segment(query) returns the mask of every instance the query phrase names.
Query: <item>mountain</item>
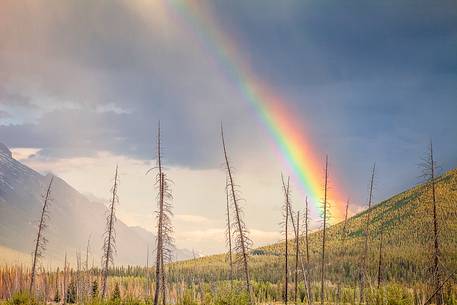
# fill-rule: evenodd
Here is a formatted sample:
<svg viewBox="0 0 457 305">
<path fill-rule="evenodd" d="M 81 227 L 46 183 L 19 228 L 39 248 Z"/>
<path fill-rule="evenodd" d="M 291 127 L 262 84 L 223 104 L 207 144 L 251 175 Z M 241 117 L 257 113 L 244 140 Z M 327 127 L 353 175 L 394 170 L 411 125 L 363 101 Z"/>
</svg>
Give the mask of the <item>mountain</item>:
<svg viewBox="0 0 457 305">
<path fill-rule="evenodd" d="M 431 256 L 433 252 L 433 227 L 431 189 L 429 184 L 420 184 L 373 206 L 370 210 L 368 269 L 368 277 L 374 284 L 377 274 L 381 232 L 383 236 L 383 278 L 387 280 L 411 283 L 430 279 Z M 368 212 L 367 210 L 348 218 L 346 240 L 342 242 L 343 223 L 330 226 L 327 231 L 326 248 L 326 279 L 334 282 L 342 280 L 352 284 L 357 281 L 364 240 L 363 234 Z M 452 169 L 436 179 L 437 210 L 441 253 L 441 268 L 447 273 L 457 268 L 457 169 Z M 282 274 L 284 259 L 284 242 L 251 250 L 250 266 L 252 278 L 272 282 L 282 281 Z M 215 255 L 194 260 L 176 263 L 174 268 L 181 274 L 189 274 L 215 280 L 228 277 L 226 255 Z M 320 271 L 322 232 L 319 230 L 309 234 L 310 278 L 315 281 L 319 279 Z M 300 241 L 302 254 L 306 258 L 305 241 L 302 237 Z M 294 244 L 291 240 L 289 248 L 293 254 Z"/>
<path fill-rule="evenodd" d="M 43 195 L 50 180 L 50 175 L 44 176 L 14 159 L 10 151 L 4 144 L 0 143 L 0 259 L 18 262 L 30 261 L 38 221 L 43 202 Z M 80 252 L 84 258 L 89 239 L 90 264 L 99 265 L 102 252 L 102 237 L 105 227 L 106 207 L 101 203 L 90 200 L 73 188 L 59 177 L 55 177 L 52 188 L 49 225 L 46 235 L 48 241 L 46 253 L 46 263 L 61 263 L 66 251 L 71 261 L 75 261 L 76 253 Z M 144 265 L 146 261 L 147 245 L 152 245 L 155 240 L 155 236 L 147 230 L 137 227 L 129 227 L 119 219 L 116 224 L 116 241 L 117 255 L 115 259 L 115 265 Z M 175 259 L 184 259 L 192 257 L 191 251 L 176 248 Z"/>
</svg>

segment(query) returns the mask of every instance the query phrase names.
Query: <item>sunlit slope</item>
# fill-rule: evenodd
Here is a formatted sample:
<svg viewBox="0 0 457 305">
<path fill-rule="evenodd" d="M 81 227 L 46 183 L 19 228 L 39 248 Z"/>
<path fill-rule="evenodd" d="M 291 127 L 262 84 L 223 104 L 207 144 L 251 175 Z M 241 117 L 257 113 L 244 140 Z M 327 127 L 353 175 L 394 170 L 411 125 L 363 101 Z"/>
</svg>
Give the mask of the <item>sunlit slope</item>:
<svg viewBox="0 0 457 305">
<path fill-rule="evenodd" d="M 431 259 L 433 234 L 431 190 L 428 184 L 422 184 L 396 195 L 374 206 L 370 209 L 369 242 L 369 272 L 372 283 L 377 275 L 380 236 L 383 231 L 383 276 L 385 280 L 411 281 L 420 281 L 428 278 Z M 357 278 L 360 259 L 363 246 L 363 230 L 367 217 L 367 210 L 350 218 L 347 223 L 347 236 L 344 245 L 342 239 L 343 223 L 330 227 L 327 232 L 326 278 L 334 281 L 342 277 L 348 282 L 353 282 Z M 436 184 L 440 243 L 442 254 L 441 262 L 444 269 L 456 269 L 457 262 L 457 168 L 439 177 Z M 279 243 L 253 250 L 250 263 L 252 278 L 262 280 L 279 281 L 282 277 L 284 243 Z M 227 264 L 225 255 L 215 255 L 172 265 L 170 269 L 178 271 L 183 275 L 189 274 L 198 275 L 209 280 L 214 280 L 227 278 Z M 320 274 L 320 261 L 322 233 L 318 231 L 310 234 L 309 238 L 310 268 L 310 275 L 312 279 L 317 279 Z M 301 249 L 303 256 L 305 251 L 304 240 L 301 239 Z"/>
</svg>

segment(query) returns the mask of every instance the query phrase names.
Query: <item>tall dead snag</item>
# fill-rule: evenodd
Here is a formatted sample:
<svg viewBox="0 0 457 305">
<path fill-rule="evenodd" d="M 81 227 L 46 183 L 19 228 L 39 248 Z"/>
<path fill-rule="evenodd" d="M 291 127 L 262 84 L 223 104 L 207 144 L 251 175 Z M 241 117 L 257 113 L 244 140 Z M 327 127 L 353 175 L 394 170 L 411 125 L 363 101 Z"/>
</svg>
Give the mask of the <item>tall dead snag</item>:
<svg viewBox="0 0 457 305">
<path fill-rule="evenodd" d="M 229 187 L 228 183 L 228 179 L 226 176 L 226 185 L 225 189 L 226 197 L 226 218 L 227 216 L 226 225 L 226 241 L 228 248 L 229 270 L 229 274 L 231 286 L 232 289 L 233 287 L 233 266 L 232 245 L 231 221 L 230 214 L 230 206 L 229 193 L 228 189 Z"/>
<path fill-rule="evenodd" d="M 439 228 L 437 212 L 436 187 L 436 179 L 435 181 L 437 167 L 433 152 L 433 145 L 432 140 L 430 143 L 428 156 L 424 159 L 422 164 L 423 170 L 423 176 L 426 180 L 428 185 L 431 189 L 432 201 L 433 241 L 433 257 L 432 268 L 434 284 L 436 292 L 434 296 L 435 298 L 435 303 L 439 305 L 443 304 L 443 297 L 441 281 L 441 273 L 440 262 L 441 254 L 439 236 Z"/>
<path fill-rule="evenodd" d="M 295 269 L 294 276 L 295 274 L 294 285 L 294 296 L 295 304 L 298 304 L 298 274 L 299 254 L 299 239 L 300 231 L 299 233 L 300 223 L 300 214 L 298 210 L 297 212 L 297 219 L 296 217 L 297 225 L 295 230 Z"/>
<path fill-rule="evenodd" d="M 305 263 L 304 265 L 302 254 L 300 250 L 300 242 L 299 240 L 298 253 L 298 257 L 301 269 L 303 275 L 304 283 L 306 291 L 306 296 L 309 304 L 311 302 L 310 293 L 309 283 L 308 279 L 308 275 L 307 266 L 305 269 Z M 290 218 L 294 232 L 300 237 L 300 227 L 299 220 L 297 220 L 297 227 L 294 220 L 294 217 L 290 217 Z M 292 205 L 290 201 L 289 202 L 289 215 L 293 215 Z"/>
<path fill-rule="evenodd" d="M 304 271 L 302 272 L 306 275 L 309 274 L 310 263 L 309 250 L 309 207 L 308 198 L 306 195 L 305 202 L 305 217 L 304 221 L 305 231 L 305 237 L 306 257 L 306 272 Z M 308 304 L 311 304 L 311 293 L 310 280 L 306 278 L 305 279 L 306 288 L 307 294 Z"/>
<path fill-rule="evenodd" d="M 64 275 L 63 282 L 62 297 L 63 303 L 64 305 L 68 302 L 66 302 L 67 284 L 67 274 L 68 270 L 67 259 L 67 252 L 65 252 L 64 265 Z"/>
<path fill-rule="evenodd" d="M 166 173 L 162 173 L 163 199 L 162 231 L 161 261 L 161 283 L 162 304 L 165 305 L 166 303 L 166 275 L 165 264 L 171 262 L 173 257 L 174 242 L 174 238 L 172 236 L 173 231 L 173 227 L 171 221 L 172 213 L 171 208 L 172 210 L 171 202 L 173 198 L 170 187 L 169 186 L 171 181 L 167 177 Z"/>
<path fill-rule="evenodd" d="M 157 305 L 159 302 L 159 297 L 161 278 L 161 254 L 163 246 L 162 236 L 163 236 L 162 232 L 163 224 L 162 226 L 163 218 L 163 202 L 164 198 L 162 182 L 162 169 L 161 158 L 160 125 L 159 121 L 158 131 L 157 144 L 157 165 L 158 171 L 155 184 L 158 185 L 159 191 L 158 198 L 159 196 L 158 205 L 159 212 L 155 215 L 158 219 L 157 230 L 157 236 L 156 259 L 156 265 L 155 269 L 156 281 L 154 299 L 154 305 Z"/>
<path fill-rule="evenodd" d="M 249 255 L 249 248 L 251 247 L 252 243 L 248 236 L 248 231 L 242 217 L 242 210 L 239 204 L 239 197 L 236 190 L 231 168 L 227 154 L 222 124 L 221 125 L 221 136 L 228 181 L 229 194 L 234 212 L 233 232 L 234 240 L 234 251 L 237 253 L 236 262 L 241 265 L 244 274 L 246 291 L 247 291 L 249 298 L 249 303 L 253 305 L 253 298 L 251 288 L 250 277 L 248 265 Z"/>
<path fill-rule="evenodd" d="M 103 270 L 102 277 L 103 275 L 102 298 L 106 296 L 108 276 L 110 264 L 113 264 L 114 260 L 114 255 L 116 251 L 116 233 L 115 229 L 116 215 L 115 217 L 116 206 L 119 201 L 117 193 L 118 193 L 118 187 L 119 183 L 118 174 L 118 166 L 116 165 L 114 180 L 112 189 L 111 190 L 111 200 L 108 207 L 108 212 L 106 218 L 106 227 L 104 235 L 103 253 L 102 260 Z"/>
<path fill-rule="evenodd" d="M 361 265 L 359 277 L 360 279 L 360 303 L 365 303 L 365 295 L 364 291 L 365 285 L 365 281 L 367 273 L 367 263 L 369 247 L 369 229 L 370 225 L 371 209 L 373 193 L 374 180 L 375 174 L 376 164 L 374 164 L 372 170 L 370 182 L 369 191 L 368 208 L 366 212 L 366 218 L 364 232 L 364 249 L 363 249 Z"/>
<path fill-rule="evenodd" d="M 341 235 L 341 249 L 342 247 L 341 257 L 344 258 L 346 251 L 345 243 L 347 236 L 347 221 L 348 217 L 349 199 L 348 199 L 346 203 L 344 220 Z M 337 303 L 339 304 L 341 300 L 341 284 L 343 281 L 343 277 L 344 267 L 341 263 L 341 273 L 337 289 Z"/>
<path fill-rule="evenodd" d="M 169 262 L 172 258 L 173 240 L 172 236 L 173 228 L 171 222 L 171 218 L 172 214 L 171 209 L 171 205 L 172 195 L 169 186 L 169 180 L 167 179 L 162 167 L 161 152 L 160 129 L 160 124 L 159 122 L 157 145 L 157 170 L 156 181 L 155 183 L 158 188 L 158 211 L 156 212 L 157 228 L 156 266 L 155 269 L 156 280 L 154 300 L 154 305 L 159 304 L 159 295 L 162 294 L 162 303 L 166 304 L 166 288 L 165 267 L 165 263 Z"/>
<path fill-rule="evenodd" d="M 289 194 L 290 196 L 289 182 L 290 178 L 288 176 L 287 183 L 288 184 L 286 184 L 282 175 L 281 176 L 282 182 L 285 199 L 284 198 L 283 213 L 284 221 L 285 247 L 285 255 L 284 284 L 284 301 L 286 305 L 288 304 L 288 258 L 289 254 L 288 249 L 288 225 L 290 206 L 290 199 Z"/>
<path fill-rule="evenodd" d="M 321 305 L 324 305 L 325 292 L 324 291 L 325 268 L 325 251 L 326 235 L 327 213 L 327 201 L 328 179 L 328 157 L 326 154 L 325 165 L 325 171 L 324 190 L 323 213 L 323 224 L 322 245 L 321 268 L 321 292 L 320 290 L 321 298 Z"/>
<path fill-rule="evenodd" d="M 377 285 L 377 289 L 379 290 L 382 280 L 382 270 L 383 248 L 383 232 L 381 229 L 380 238 L 379 249 L 378 268 Z"/>
<path fill-rule="evenodd" d="M 34 289 L 36 273 L 36 268 L 39 257 L 40 259 L 46 249 L 47 240 L 44 234 L 48 225 L 47 226 L 47 222 L 49 218 L 48 209 L 49 204 L 51 200 L 51 190 L 54 177 L 52 175 L 44 197 L 44 202 L 41 211 L 40 221 L 38 225 L 38 229 L 37 236 L 35 240 L 35 245 L 33 253 L 33 260 L 31 274 L 31 278 L 29 290 L 30 294 L 32 294 Z"/>
<path fill-rule="evenodd" d="M 305 234 L 306 252 L 306 258 L 307 268 L 309 268 L 310 259 L 309 258 L 309 241 L 308 237 L 309 231 L 309 210 L 308 197 L 306 197 L 305 202 L 305 223 L 304 221 L 305 229 Z"/>
<path fill-rule="evenodd" d="M 90 275 L 91 273 L 89 269 L 89 261 L 90 241 L 90 236 L 89 236 L 86 247 L 85 263 L 84 270 L 84 301 L 87 301 L 87 297 L 88 297 L 90 289 Z"/>
</svg>

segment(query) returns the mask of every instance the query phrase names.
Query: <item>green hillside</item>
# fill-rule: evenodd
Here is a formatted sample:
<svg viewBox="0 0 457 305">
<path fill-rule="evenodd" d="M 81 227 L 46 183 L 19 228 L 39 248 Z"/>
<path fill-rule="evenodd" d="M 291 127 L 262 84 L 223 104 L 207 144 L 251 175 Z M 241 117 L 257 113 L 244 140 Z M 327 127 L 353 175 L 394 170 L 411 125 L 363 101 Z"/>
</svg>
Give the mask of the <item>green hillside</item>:
<svg viewBox="0 0 457 305">
<path fill-rule="evenodd" d="M 372 207 L 371 214 L 368 269 L 369 273 L 369 282 L 374 283 L 377 276 L 379 243 L 379 238 L 382 230 L 384 238 L 383 277 L 385 281 L 409 283 L 427 283 L 430 276 L 429 268 L 431 260 L 432 247 L 432 213 L 431 190 L 428 185 L 422 184 L 401 193 Z M 330 227 L 327 234 L 326 279 L 334 283 L 340 281 L 353 285 L 358 275 L 358 266 L 363 246 L 363 227 L 367 210 L 350 218 L 347 224 L 347 237 L 343 248 L 342 243 L 342 223 Z M 446 173 L 437 179 L 437 198 L 443 271 L 457 269 L 457 168 Z M 176 279 L 207 281 L 211 282 L 228 278 L 228 265 L 225 255 L 214 255 L 193 260 L 175 263 L 170 266 L 170 275 Z M 279 283 L 282 279 L 284 242 L 260 248 L 251 252 L 250 266 L 252 279 L 261 282 Z M 318 280 L 320 273 L 319 267 L 322 232 L 310 233 L 310 276 L 312 281 Z M 304 240 L 301 239 L 301 251 L 304 252 Z"/>
</svg>

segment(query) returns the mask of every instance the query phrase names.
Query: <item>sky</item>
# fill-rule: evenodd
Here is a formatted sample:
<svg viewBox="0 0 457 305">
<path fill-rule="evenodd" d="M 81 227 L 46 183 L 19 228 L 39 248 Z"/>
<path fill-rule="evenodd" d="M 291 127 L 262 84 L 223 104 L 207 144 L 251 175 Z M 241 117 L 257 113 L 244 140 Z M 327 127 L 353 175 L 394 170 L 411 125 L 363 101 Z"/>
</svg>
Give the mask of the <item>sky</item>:
<svg viewBox="0 0 457 305">
<path fill-rule="evenodd" d="M 308 173 L 316 183 L 323 183 L 324 155 L 329 155 L 330 191 L 351 199 L 350 212 L 354 213 L 366 207 L 370 169 L 375 161 L 377 169 L 374 197 L 376 203 L 421 181 L 418 165 L 432 138 L 442 172 L 457 165 L 457 3 L 453 1 L 323 1 L 159 0 L 67 1 L 49 0 L 45 2 L 8 0 L 0 3 L 0 141 L 11 147 L 17 159 L 43 173 L 54 172 L 81 192 L 106 200 L 115 166 L 119 163 L 121 179 L 119 217 L 129 225 L 139 225 L 153 232 L 156 191 L 153 186 L 153 177 L 145 174 L 155 163 L 156 128 L 160 119 L 165 165 L 173 181 L 176 245 L 208 254 L 224 251 L 225 177 L 219 129 L 223 121 L 228 150 L 242 197 L 246 222 L 256 246 L 279 240 L 282 202 L 281 174 L 294 176 L 293 170 L 282 155 L 271 131 L 243 88 L 261 84 L 278 99 L 275 103 L 292 115 L 284 117 L 304 139 L 314 158 L 315 171 Z M 294 208 L 304 210 L 304 194 L 299 180 L 293 179 L 291 187 Z M 313 228 L 320 227 L 318 201 L 312 207 Z"/>
</svg>

